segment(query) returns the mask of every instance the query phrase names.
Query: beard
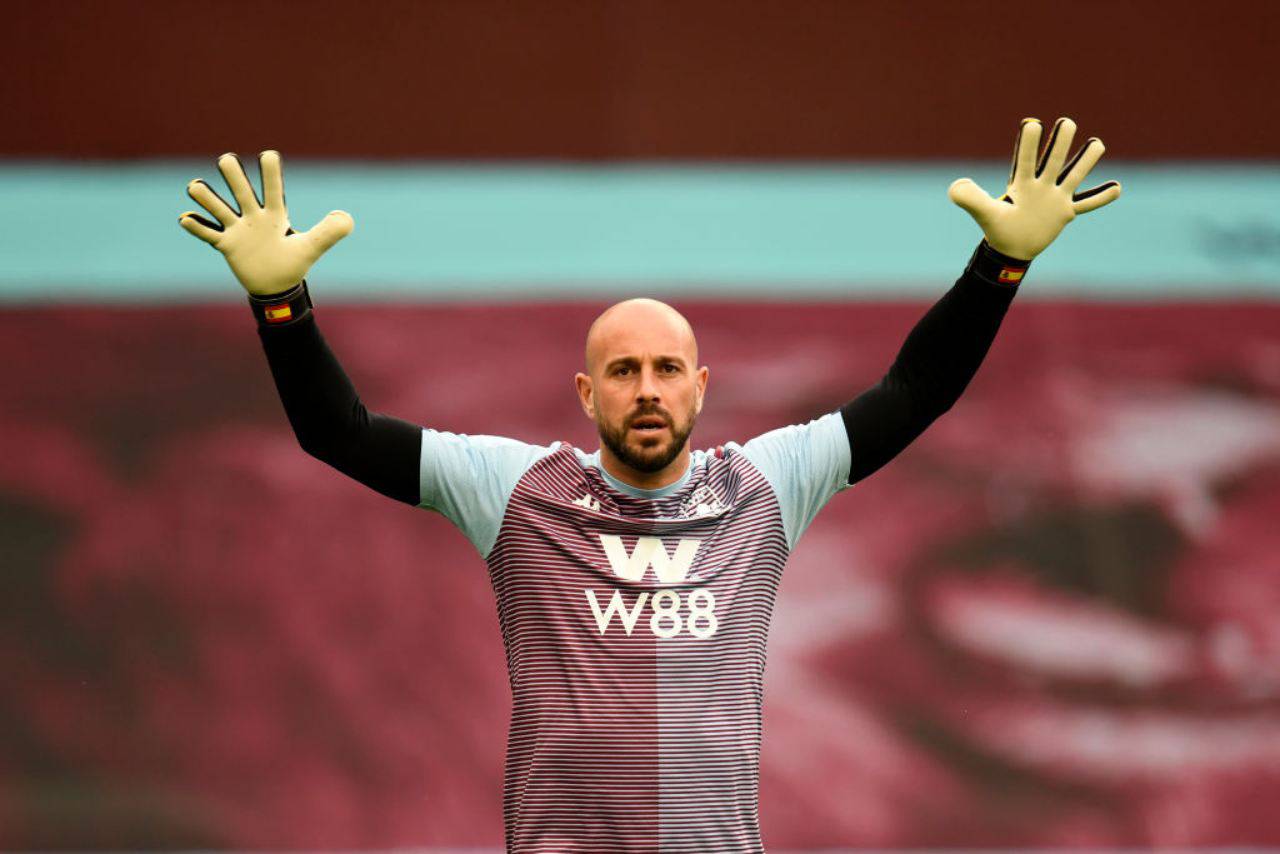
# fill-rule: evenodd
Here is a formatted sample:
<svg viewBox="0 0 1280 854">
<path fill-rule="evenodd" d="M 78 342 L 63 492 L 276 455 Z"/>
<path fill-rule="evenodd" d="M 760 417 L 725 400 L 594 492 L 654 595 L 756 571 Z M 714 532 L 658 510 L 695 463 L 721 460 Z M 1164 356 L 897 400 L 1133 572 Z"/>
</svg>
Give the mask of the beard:
<svg viewBox="0 0 1280 854">
<path fill-rule="evenodd" d="M 664 412 L 657 411 L 637 413 L 629 417 L 616 427 L 597 421 L 598 431 L 602 441 L 622 463 L 635 470 L 646 473 L 658 472 L 665 468 L 681 453 L 696 422 L 696 410 L 691 410 L 683 426 Z M 645 415 L 655 415 L 665 418 L 672 437 L 666 445 L 638 446 L 627 442 L 631 422 Z"/>
</svg>

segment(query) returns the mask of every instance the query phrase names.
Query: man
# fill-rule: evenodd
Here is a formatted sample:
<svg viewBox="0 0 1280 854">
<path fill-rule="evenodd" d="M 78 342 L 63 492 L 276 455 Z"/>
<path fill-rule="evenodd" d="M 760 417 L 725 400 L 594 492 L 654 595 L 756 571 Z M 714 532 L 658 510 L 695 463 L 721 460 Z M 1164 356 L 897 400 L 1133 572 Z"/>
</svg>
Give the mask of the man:
<svg viewBox="0 0 1280 854">
<path fill-rule="evenodd" d="M 264 197 L 260 204 L 235 154 L 218 161 L 240 211 L 198 180 L 187 191 L 214 219 L 187 212 L 181 226 L 219 249 L 246 290 L 286 413 L 304 450 L 384 494 L 444 514 L 464 532 L 487 562 L 498 603 L 514 701 L 504 793 L 507 848 L 516 852 L 612 851 L 719 852 L 762 851 L 757 818 L 762 686 L 767 628 L 782 567 L 804 529 L 830 498 L 888 462 L 956 401 L 980 365 L 1029 264 L 1074 216 L 1112 202 L 1121 190 L 1115 181 L 1075 193 L 1104 150 L 1092 138 L 1067 162 L 1076 125 L 1059 118 L 1039 159 L 1042 126 L 1031 118 L 1021 123 L 1007 192 L 997 201 L 966 178 L 952 184 L 950 197 L 976 219 L 986 234 L 957 283 L 915 326 L 885 377 L 835 413 L 706 451 L 690 451 L 687 441 L 702 406 L 708 380 L 690 324 L 673 308 L 651 299 L 627 300 L 602 313 L 587 333 L 585 371 L 575 377 L 579 403 L 598 428 L 602 446 L 590 454 L 561 442 L 539 447 L 503 437 L 454 435 L 367 410 L 319 332 L 303 278 L 314 261 L 353 228 L 350 216 L 337 210 L 307 233 L 289 229 L 279 155 L 268 150 L 260 158 Z"/>
</svg>

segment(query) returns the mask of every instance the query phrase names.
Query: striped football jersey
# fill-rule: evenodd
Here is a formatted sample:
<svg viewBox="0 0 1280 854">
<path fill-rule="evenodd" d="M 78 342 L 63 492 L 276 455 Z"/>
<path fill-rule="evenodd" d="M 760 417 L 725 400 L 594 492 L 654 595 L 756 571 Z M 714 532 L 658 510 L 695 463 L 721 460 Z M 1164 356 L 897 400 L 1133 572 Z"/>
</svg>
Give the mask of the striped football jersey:
<svg viewBox="0 0 1280 854">
<path fill-rule="evenodd" d="M 424 431 L 421 469 L 422 506 L 443 513 L 468 536 L 488 565 L 505 645 L 513 702 L 505 772 L 504 811 L 507 849 L 514 852 L 762 852 L 757 816 L 762 697 L 767 631 L 784 562 L 801 534 L 826 501 L 849 485 L 850 447 L 839 411 L 802 425 L 783 427 L 745 443 L 692 452 L 690 467 L 677 482 L 657 490 L 639 490 L 610 476 L 598 458 L 562 442 L 542 447 L 504 438 Z"/>
</svg>

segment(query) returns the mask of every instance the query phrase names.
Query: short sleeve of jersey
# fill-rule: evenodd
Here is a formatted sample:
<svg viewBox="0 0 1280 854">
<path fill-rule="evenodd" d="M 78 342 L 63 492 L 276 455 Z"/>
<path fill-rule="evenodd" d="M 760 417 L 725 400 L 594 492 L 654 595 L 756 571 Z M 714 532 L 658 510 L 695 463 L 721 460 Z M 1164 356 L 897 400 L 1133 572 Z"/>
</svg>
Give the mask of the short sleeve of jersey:
<svg viewBox="0 0 1280 854">
<path fill-rule="evenodd" d="M 780 506 L 788 545 L 791 549 L 819 511 L 834 495 L 849 487 L 848 479 L 851 463 L 849 440 L 841 413 L 836 411 L 802 425 L 791 425 L 768 432 L 748 441 L 742 447 L 743 454 L 764 476 L 776 493 Z"/>
<path fill-rule="evenodd" d="M 420 459 L 420 507 L 440 512 L 460 529 L 478 550 L 482 558 L 486 558 L 496 541 L 509 498 L 521 476 L 534 462 L 553 451 L 557 445 L 542 447 L 503 437 L 459 434 L 424 428 Z"/>
</svg>

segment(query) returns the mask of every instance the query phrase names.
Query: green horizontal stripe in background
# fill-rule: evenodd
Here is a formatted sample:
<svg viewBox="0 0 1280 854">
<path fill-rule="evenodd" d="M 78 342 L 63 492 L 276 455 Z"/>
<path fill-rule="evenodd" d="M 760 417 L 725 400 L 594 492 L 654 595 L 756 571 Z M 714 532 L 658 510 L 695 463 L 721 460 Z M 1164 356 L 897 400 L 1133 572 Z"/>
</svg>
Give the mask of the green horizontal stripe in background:
<svg viewBox="0 0 1280 854">
<path fill-rule="evenodd" d="M 981 234 L 945 194 L 952 179 L 969 174 L 991 192 L 1003 189 L 1005 164 L 794 166 L 470 166 L 295 162 L 286 165 L 288 199 L 295 228 L 305 229 L 334 207 L 354 214 L 357 230 L 319 263 L 310 276 L 317 293 L 348 298 L 486 299 L 595 298 L 629 294 L 779 298 L 912 297 L 939 293 L 956 277 Z M 239 299 L 241 292 L 217 253 L 179 229 L 177 216 L 196 205 L 185 196 L 186 181 L 201 175 L 223 191 L 213 162 L 69 164 L 11 161 L 0 166 L 0 299 L 12 302 Z M 1280 165 L 1102 163 L 1095 180 L 1119 179 L 1125 195 L 1110 207 L 1077 219 L 1033 267 L 1026 292 L 1057 296 L 1170 298 L 1280 295 Z"/>
</svg>

